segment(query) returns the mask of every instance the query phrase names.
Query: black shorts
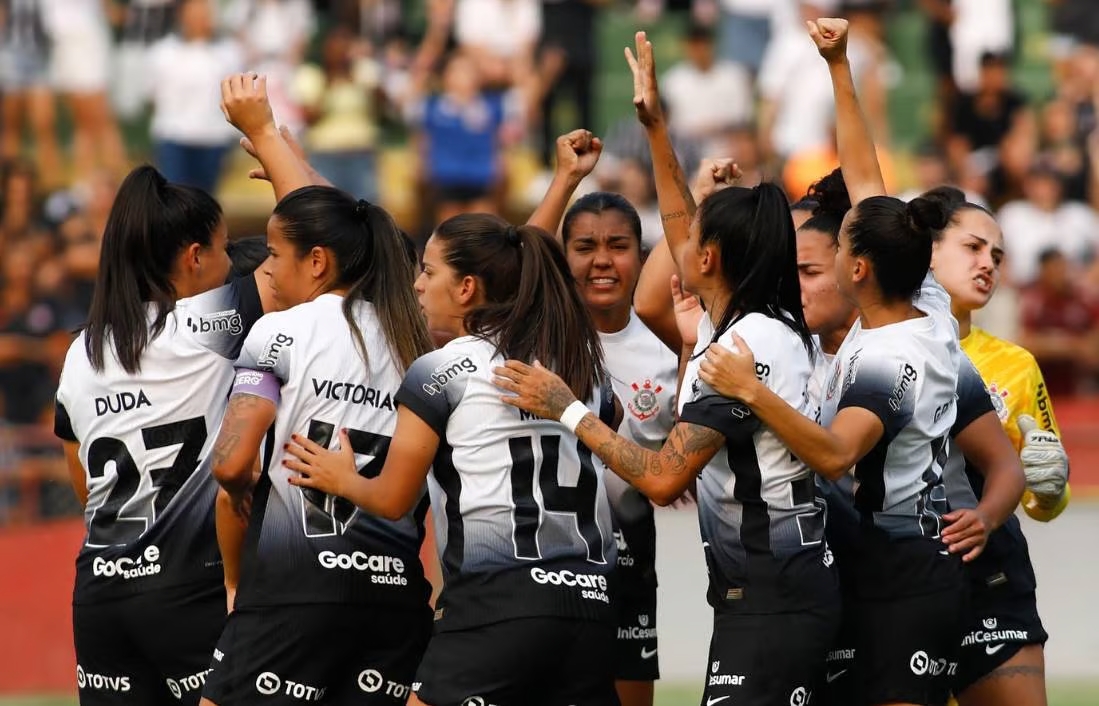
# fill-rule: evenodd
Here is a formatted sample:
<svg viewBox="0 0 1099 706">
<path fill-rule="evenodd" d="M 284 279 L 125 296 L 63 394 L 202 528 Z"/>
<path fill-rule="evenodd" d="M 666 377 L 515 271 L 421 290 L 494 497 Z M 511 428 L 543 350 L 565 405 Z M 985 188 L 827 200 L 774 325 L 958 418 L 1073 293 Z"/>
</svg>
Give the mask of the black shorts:
<svg viewBox="0 0 1099 706">
<path fill-rule="evenodd" d="M 721 613 L 715 615 L 702 703 L 715 704 L 728 700 L 729 706 L 803 706 L 809 703 L 829 648 L 833 643 L 841 619 L 837 608 L 773 614 L 741 614 Z"/>
<path fill-rule="evenodd" d="M 412 679 L 431 632 L 431 613 L 426 604 L 422 609 L 340 604 L 307 604 L 234 610 L 214 653 L 204 695 L 218 706 L 300 704 L 324 700 L 325 704 L 394 705 L 405 704 L 411 689 Z"/>
<path fill-rule="evenodd" d="M 630 681 L 656 681 L 659 677 L 659 667 L 657 651 L 657 639 L 656 586 L 649 588 L 639 589 L 627 594 L 615 595 L 618 622 L 615 655 L 615 679 Z"/>
<path fill-rule="evenodd" d="M 134 595 L 115 602 L 73 605 L 73 621 L 80 703 L 84 706 L 120 704 L 140 704 L 161 705 L 198 704 L 209 667 L 209 655 L 225 624 L 226 602 L 224 589 L 215 586 L 198 589 L 169 589 Z"/>
<path fill-rule="evenodd" d="M 847 614 L 854 637 L 855 652 L 850 675 L 855 685 L 856 695 L 853 704 L 874 704 L 900 702 L 934 705 L 947 703 L 952 679 L 957 673 L 958 641 L 967 607 L 967 591 L 961 588 L 933 592 L 921 595 L 887 600 L 860 600 L 851 603 Z"/>
<path fill-rule="evenodd" d="M 956 673 L 951 680 L 951 689 L 957 695 L 1011 659 L 1024 647 L 1031 644 L 1044 645 L 1048 637 L 1038 614 L 1035 593 L 1001 595 L 994 590 L 974 592 L 971 598 L 967 621 L 963 634 Z"/>
<path fill-rule="evenodd" d="M 855 631 L 853 623 L 848 616 L 850 600 L 845 594 L 843 601 L 844 611 L 840 626 L 835 639 L 827 653 L 824 670 L 819 676 L 812 703 L 816 706 L 851 706 L 856 703 L 856 692 L 855 681 L 852 675 L 857 652 Z"/>
<path fill-rule="evenodd" d="M 432 706 L 616 706 L 619 702 L 614 687 L 613 653 L 615 637 L 614 626 L 610 624 L 554 617 L 534 617 L 510 620 L 459 631 L 438 632 L 433 636 L 417 673 L 413 689 L 421 701 Z"/>
</svg>

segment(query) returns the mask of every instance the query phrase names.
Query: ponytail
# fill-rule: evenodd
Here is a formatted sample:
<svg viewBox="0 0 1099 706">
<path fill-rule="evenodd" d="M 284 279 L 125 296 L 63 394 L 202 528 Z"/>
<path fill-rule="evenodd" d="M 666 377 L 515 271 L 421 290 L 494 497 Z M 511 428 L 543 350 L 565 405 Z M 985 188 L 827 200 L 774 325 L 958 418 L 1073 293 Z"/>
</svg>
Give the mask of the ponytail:
<svg viewBox="0 0 1099 706">
<path fill-rule="evenodd" d="M 142 354 L 148 343 L 161 333 L 175 304 L 176 293 L 170 277 L 180 251 L 195 242 L 207 247 L 222 218 L 221 208 L 211 196 L 197 188 L 170 183 L 152 166 L 142 166 L 133 170 L 121 184 L 107 220 L 101 247 L 98 273 L 85 333 L 85 349 L 94 371 L 103 371 L 106 361 L 106 346 L 110 344 L 120 365 L 130 374 L 138 373 Z M 147 310 L 149 303 L 155 307 L 154 320 L 149 324 Z"/>
<path fill-rule="evenodd" d="M 538 361 L 561 376 L 579 399 L 588 400 L 602 379 L 602 351 L 594 325 L 572 277 L 565 255 L 555 240 L 542 229 L 532 226 L 514 227 L 497 217 L 484 214 L 466 214 L 449 219 L 439 226 L 434 236 L 444 247 L 446 263 L 460 276 L 474 276 L 485 289 L 485 302 L 466 314 L 465 327 L 470 333 L 496 342 L 497 354 L 529 362 Z"/>
<path fill-rule="evenodd" d="M 307 186 L 288 193 L 277 205 L 272 215 L 279 217 L 284 236 L 293 243 L 298 255 L 309 252 L 314 247 L 328 248 L 332 253 L 339 269 L 333 286 L 347 289 L 341 308 L 364 363 L 368 358 L 365 340 L 354 316 L 354 302 L 361 299 L 372 303 L 379 319 L 386 342 L 395 359 L 405 371 L 414 360 L 434 348 L 414 293 L 414 273 L 401 232 L 385 210 L 364 200 L 356 201 L 346 193 L 329 186 Z"/>
</svg>

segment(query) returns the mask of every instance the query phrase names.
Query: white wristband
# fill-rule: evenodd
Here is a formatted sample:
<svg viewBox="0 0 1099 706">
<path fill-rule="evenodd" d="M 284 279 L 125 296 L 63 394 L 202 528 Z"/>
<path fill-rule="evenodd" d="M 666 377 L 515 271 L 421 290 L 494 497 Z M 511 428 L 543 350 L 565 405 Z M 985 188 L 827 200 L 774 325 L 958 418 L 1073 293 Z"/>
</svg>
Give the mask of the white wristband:
<svg viewBox="0 0 1099 706">
<path fill-rule="evenodd" d="M 566 408 L 559 419 L 560 423 L 566 427 L 574 434 L 580 422 L 590 411 L 584 403 L 576 399 Z"/>
</svg>

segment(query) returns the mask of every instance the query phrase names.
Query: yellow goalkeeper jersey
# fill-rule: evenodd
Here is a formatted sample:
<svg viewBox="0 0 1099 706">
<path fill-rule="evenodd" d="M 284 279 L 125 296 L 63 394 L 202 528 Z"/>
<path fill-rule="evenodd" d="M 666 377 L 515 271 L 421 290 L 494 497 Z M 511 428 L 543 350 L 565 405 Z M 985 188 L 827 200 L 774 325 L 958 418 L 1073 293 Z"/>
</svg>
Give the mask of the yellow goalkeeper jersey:
<svg viewBox="0 0 1099 706">
<path fill-rule="evenodd" d="M 1025 414 L 1033 417 L 1040 428 L 1061 436 L 1044 380 L 1036 360 L 1030 352 L 1019 346 L 994 336 L 979 328 L 972 327 L 969 335 L 961 340 L 961 346 L 979 372 L 989 391 L 992 403 L 1007 434 L 1018 452 L 1022 451 L 1023 439 L 1018 427 L 1018 417 Z M 1042 521 L 1048 521 L 1059 515 L 1067 504 L 1069 496 L 1067 486 L 1065 495 L 1055 508 L 1047 510 L 1037 506 L 1029 490 L 1024 493 L 1023 504 L 1028 515 Z"/>
</svg>

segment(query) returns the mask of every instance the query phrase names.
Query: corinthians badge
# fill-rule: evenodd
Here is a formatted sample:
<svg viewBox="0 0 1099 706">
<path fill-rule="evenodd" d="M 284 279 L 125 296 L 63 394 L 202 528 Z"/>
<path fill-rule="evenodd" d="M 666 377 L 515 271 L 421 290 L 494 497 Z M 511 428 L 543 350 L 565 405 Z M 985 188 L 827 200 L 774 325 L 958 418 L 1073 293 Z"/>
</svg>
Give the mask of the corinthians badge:
<svg viewBox="0 0 1099 706">
<path fill-rule="evenodd" d="M 652 380 L 646 379 L 642 385 L 633 382 L 631 386 L 635 393 L 633 398 L 628 405 L 629 411 L 637 418 L 643 421 L 652 417 L 659 413 L 660 409 L 659 401 L 657 395 L 664 389 L 659 385 L 653 386 Z"/>
</svg>

